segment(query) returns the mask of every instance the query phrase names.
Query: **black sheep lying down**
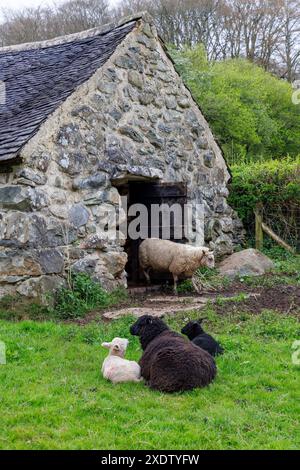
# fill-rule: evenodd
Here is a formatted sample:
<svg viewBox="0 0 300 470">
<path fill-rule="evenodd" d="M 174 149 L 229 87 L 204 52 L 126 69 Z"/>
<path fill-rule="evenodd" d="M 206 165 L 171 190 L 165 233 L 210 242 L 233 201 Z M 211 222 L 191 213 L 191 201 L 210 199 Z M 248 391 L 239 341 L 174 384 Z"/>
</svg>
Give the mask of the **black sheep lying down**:
<svg viewBox="0 0 300 470">
<path fill-rule="evenodd" d="M 211 355 L 196 346 L 191 342 L 186 341 L 180 334 L 170 330 L 166 324 L 160 319 L 149 315 L 144 315 L 137 320 L 130 328 L 130 334 L 139 336 L 141 345 L 144 352 L 139 362 L 141 369 L 141 374 L 150 388 L 169 393 L 190 390 L 199 387 L 204 387 L 213 381 L 216 375 L 216 366 L 214 360 Z"/>
<path fill-rule="evenodd" d="M 182 328 L 181 333 L 187 336 L 194 344 L 203 349 L 209 353 L 214 356 L 224 353 L 224 350 L 220 344 L 210 335 L 205 333 L 201 325 L 203 319 L 196 321 L 192 321 L 188 322 L 186 326 Z"/>
</svg>

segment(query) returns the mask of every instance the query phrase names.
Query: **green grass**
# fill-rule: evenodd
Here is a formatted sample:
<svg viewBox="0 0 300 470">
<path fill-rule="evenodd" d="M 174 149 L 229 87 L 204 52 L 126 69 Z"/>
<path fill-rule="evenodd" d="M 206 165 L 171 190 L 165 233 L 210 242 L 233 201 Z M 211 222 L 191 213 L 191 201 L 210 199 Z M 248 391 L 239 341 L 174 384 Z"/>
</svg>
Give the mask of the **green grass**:
<svg viewBox="0 0 300 470">
<path fill-rule="evenodd" d="M 282 284 L 289 285 L 300 285 L 300 254 L 292 254 L 277 246 L 271 245 L 270 247 L 263 250 L 264 254 L 273 260 L 274 264 L 274 268 L 271 273 L 261 276 L 243 276 L 240 280 L 249 286 L 258 287 L 271 287 Z"/>
<path fill-rule="evenodd" d="M 0 321 L 0 339 L 7 344 L 7 365 L 0 365 L 0 417 L 0 449 L 235 449 L 300 449 L 299 414 L 300 367 L 291 364 L 292 342 L 300 338 L 300 326 L 296 319 L 269 312 L 257 317 L 251 317 L 246 314 L 218 317 L 210 307 L 200 314 L 208 318 L 205 324 L 223 343 L 226 353 L 217 359 L 218 367 L 218 378 L 210 387 L 182 394 L 168 395 L 149 390 L 142 384 L 121 384 L 114 386 L 102 378 L 99 368 L 107 352 L 99 346 L 102 340 L 109 340 L 116 336 L 131 337 L 127 357 L 136 360 L 142 355 L 138 341 L 129 335 L 129 327 L 134 319 L 127 317 L 109 324 L 90 324 L 84 327 L 48 322 L 25 321 L 18 323 Z M 198 312 L 188 312 L 168 320 L 171 326 L 179 330 L 187 318 L 197 318 Z"/>
</svg>

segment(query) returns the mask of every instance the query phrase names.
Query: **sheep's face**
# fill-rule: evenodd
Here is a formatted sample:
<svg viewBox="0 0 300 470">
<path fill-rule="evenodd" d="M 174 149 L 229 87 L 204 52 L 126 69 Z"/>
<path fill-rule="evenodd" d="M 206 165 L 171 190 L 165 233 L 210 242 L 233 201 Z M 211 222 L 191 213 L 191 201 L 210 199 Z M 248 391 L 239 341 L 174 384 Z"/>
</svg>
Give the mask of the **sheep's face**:
<svg viewBox="0 0 300 470">
<path fill-rule="evenodd" d="M 191 321 L 189 322 L 182 328 L 181 333 L 187 336 L 188 336 L 189 339 L 192 339 L 199 335 L 203 333 L 203 330 L 200 323 L 201 323 L 201 320 L 197 321 Z"/>
<path fill-rule="evenodd" d="M 127 347 L 129 342 L 128 339 L 122 338 L 118 338 L 118 337 L 113 339 L 110 343 L 106 342 L 102 343 L 102 346 L 110 350 L 110 353 L 117 356 L 124 357 Z"/>
<path fill-rule="evenodd" d="M 206 266 L 209 268 L 213 269 L 215 266 L 215 262 L 214 255 L 213 251 L 209 251 L 205 253 L 204 254 L 201 264 L 204 266 Z"/>
<path fill-rule="evenodd" d="M 144 351 L 147 346 L 155 337 L 159 335 L 163 332 L 169 329 L 167 325 L 159 318 L 148 315 L 144 315 L 137 320 L 130 328 L 130 332 L 132 335 L 139 336 L 140 342 Z"/>
<path fill-rule="evenodd" d="M 140 335 L 147 327 L 148 326 L 152 324 L 154 319 L 152 316 L 148 315 L 142 315 L 130 328 L 130 333 L 135 336 L 140 336 Z"/>
</svg>

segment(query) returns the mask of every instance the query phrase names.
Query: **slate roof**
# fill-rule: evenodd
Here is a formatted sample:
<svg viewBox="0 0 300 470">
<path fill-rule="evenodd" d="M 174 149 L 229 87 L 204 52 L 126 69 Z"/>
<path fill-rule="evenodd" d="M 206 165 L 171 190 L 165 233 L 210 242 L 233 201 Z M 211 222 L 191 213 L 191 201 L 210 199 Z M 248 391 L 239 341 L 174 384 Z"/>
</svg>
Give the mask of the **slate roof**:
<svg viewBox="0 0 300 470">
<path fill-rule="evenodd" d="M 86 37 L 81 33 L 67 37 L 65 41 L 59 40 L 48 41 L 0 49 L 0 80 L 5 82 L 6 89 L 6 105 L 0 104 L 0 162 L 15 159 L 22 148 L 38 130 L 41 125 L 54 110 L 80 85 L 91 77 L 108 59 L 125 37 L 135 27 L 137 18 L 133 20 L 113 27 L 108 31 L 106 27 L 97 34 L 94 32 Z"/>
</svg>

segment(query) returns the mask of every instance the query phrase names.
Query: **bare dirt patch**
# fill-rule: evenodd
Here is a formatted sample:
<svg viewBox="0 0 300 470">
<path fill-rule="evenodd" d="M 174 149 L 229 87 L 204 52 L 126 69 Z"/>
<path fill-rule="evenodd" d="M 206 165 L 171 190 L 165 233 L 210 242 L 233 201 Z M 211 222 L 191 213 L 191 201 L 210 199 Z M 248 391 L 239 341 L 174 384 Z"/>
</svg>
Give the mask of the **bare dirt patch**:
<svg viewBox="0 0 300 470">
<path fill-rule="evenodd" d="M 232 314 L 240 312 L 246 312 L 252 314 L 259 314 L 264 310 L 275 310 L 281 313 L 295 315 L 300 317 L 300 286 L 294 286 L 281 284 L 272 287 L 262 286 L 250 286 L 238 281 L 234 281 L 228 287 L 224 287 L 216 291 L 206 291 L 201 295 L 195 293 L 176 295 L 168 293 L 158 292 L 131 295 L 128 299 L 116 307 L 103 310 L 92 311 L 83 318 L 75 320 L 79 324 L 85 324 L 94 321 L 109 321 L 131 314 L 138 317 L 145 314 L 150 314 L 154 316 L 172 315 L 182 312 L 192 310 L 202 310 L 211 302 L 216 313 L 221 315 Z M 244 299 L 234 299 L 244 294 Z"/>
<path fill-rule="evenodd" d="M 279 285 L 269 288 L 258 288 L 256 295 L 252 295 L 241 301 L 227 301 L 220 304 L 218 303 L 214 305 L 214 310 L 219 314 L 229 314 L 238 312 L 245 312 L 253 314 L 259 314 L 263 310 L 274 310 L 284 314 L 294 314 L 300 317 L 300 286 Z"/>
</svg>

